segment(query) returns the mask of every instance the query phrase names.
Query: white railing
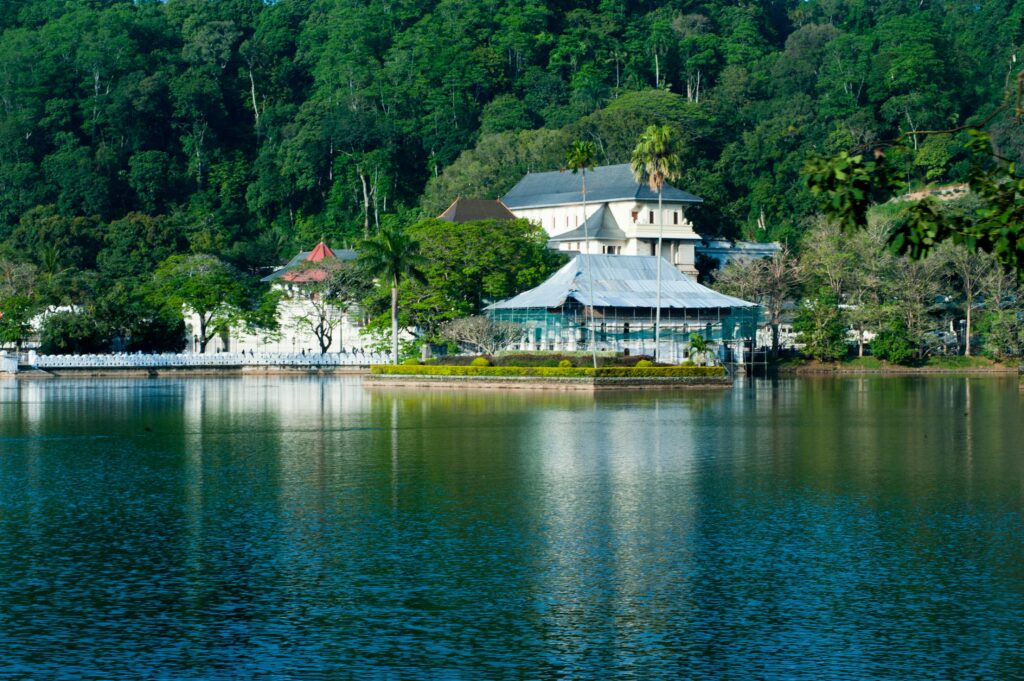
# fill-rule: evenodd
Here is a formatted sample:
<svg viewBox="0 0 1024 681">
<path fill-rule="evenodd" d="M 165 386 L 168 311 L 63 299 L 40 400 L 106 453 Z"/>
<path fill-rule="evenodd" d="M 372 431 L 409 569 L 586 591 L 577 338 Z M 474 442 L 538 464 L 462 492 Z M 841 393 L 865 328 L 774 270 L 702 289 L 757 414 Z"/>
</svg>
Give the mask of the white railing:
<svg viewBox="0 0 1024 681">
<path fill-rule="evenodd" d="M 99 368 L 184 368 L 261 366 L 318 367 L 350 366 L 357 367 L 388 363 L 389 356 L 378 353 L 257 353 L 169 354 L 136 354 L 126 353 L 71 355 L 36 355 L 29 353 L 26 364 L 43 369 L 72 368 L 76 369 Z"/>
</svg>

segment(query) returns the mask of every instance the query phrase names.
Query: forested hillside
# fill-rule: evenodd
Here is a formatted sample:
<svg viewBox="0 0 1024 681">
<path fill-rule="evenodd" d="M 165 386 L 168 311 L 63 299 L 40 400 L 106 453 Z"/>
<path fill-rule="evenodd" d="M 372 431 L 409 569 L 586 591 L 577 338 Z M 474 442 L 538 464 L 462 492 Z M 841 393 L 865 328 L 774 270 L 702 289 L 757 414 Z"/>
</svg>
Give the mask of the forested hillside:
<svg viewBox="0 0 1024 681">
<path fill-rule="evenodd" d="M 814 208 L 798 172 L 811 151 L 830 153 L 911 131 L 953 127 L 985 115 L 999 103 L 1014 53 L 1024 45 L 1024 0 L 625 1 L 515 0 L 173 0 L 4 0 L 0 9 L 0 236 L 6 283 L 34 271 L 47 302 L 106 302 L 112 313 L 128 310 L 134 284 L 149 276 L 158 262 L 176 252 L 214 253 L 253 274 L 321 238 L 352 242 L 375 228 L 385 214 L 435 214 L 457 195 L 499 196 L 527 170 L 558 167 L 572 139 L 594 139 L 602 163 L 626 161 L 640 130 L 652 122 L 671 124 L 682 142 L 686 172 L 682 185 L 707 199 L 694 220 L 705 234 L 787 239 L 799 234 Z M 956 138 L 921 135 L 901 163 L 909 180 L 955 182 L 965 171 Z M 1024 147 L 1008 113 L 990 126 L 1001 154 L 1020 156 Z"/>
</svg>

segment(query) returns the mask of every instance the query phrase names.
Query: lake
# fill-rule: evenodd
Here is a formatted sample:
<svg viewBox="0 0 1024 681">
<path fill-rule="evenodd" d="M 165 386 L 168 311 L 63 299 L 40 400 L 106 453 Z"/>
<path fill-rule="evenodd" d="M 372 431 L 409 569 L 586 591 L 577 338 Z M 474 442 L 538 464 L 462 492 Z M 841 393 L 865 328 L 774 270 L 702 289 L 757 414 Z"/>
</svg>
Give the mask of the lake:
<svg viewBox="0 0 1024 681">
<path fill-rule="evenodd" d="M 653 679 L 1024 679 L 1024 400 L 1014 378 L 856 378 L 747 381 L 730 390 L 601 394 L 363 390 L 357 377 L 0 381 L 0 679 L 51 679 L 620 678 Z"/>
</svg>

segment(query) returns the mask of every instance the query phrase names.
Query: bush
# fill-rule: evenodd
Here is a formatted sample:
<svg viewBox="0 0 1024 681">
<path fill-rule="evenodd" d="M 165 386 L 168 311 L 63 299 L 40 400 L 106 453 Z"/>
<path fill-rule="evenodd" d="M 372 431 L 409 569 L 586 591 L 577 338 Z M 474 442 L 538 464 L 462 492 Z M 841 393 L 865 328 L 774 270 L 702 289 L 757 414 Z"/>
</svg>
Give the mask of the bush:
<svg viewBox="0 0 1024 681">
<path fill-rule="evenodd" d="M 905 363 L 914 357 L 916 349 L 905 326 L 897 322 L 891 322 L 872 340 L 870 346 L 874 356 L 899 364 Z"/>
<path fill-rule="evenodd" d="M 62 311 L 48 315 L 41 324 L 40 333 L 40 353 L 45 354 L 78 354 L 101 353 L 109 350 L 109 342 L 99 328 L 94 318 L 85 312 Z"/>
<path fill-rule="evenodd" d="M 491 367 L 491 362 L 487 358 L 483 357 L 478 357 L 473 359 L 470 363 L 470 367 Z"/>
<path fill-rule="evenodd" d="M 564 359 L 560 361 L 559 360 L 558 367 L 565 368 L 573 367 L 573 362 L 567 359 Z"/>
<path fill-rule="evenodd" d="M 484 366 L 434 366 L 430 365 L 408 366 L 379 365 L 371 368 L 372 373 L 384 375 L 437 376 L 474 376 L 519 377 L 582 378 L 592 377 L 603 378 L 635 378 L 644 377 L 675 378 L 698 377 L 724 377 L 726 373 L 724 368 L 719 366 L 713 367 L 692 366 L 686 367 L 602 367 L 595 369 L 588 367 L 510 367 Z"/>
<path fill-rule="evenodd" d="M 636 362 L 635 367 L 640 368 L 646 368 L 655 366 L 652 361 L 644 359 L 645 360 L 640 360 Z"/>
<path fill-rule="evenodd" d="M 415 358 L 408 358 L 402 361 L 402 365 L 411 366 L 417 365 L 421 365 L 423 363 L 419 359 Z"/>
</svg>

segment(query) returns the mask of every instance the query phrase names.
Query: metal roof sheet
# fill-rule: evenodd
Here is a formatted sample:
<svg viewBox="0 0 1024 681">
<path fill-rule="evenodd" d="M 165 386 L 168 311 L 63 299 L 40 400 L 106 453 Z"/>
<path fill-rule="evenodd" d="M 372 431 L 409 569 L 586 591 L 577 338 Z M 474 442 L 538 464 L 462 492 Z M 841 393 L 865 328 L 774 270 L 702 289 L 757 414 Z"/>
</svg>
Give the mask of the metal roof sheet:
<svg viewBox="0 0 1024 681">
<path fill-rule="evenodd" d="M 553 171 L 540 173 L 529 173 L 518 182 L 500 201 L 511 210 L 582 203 L 581 177 L 568 171 Z M 587 172 L 587 201 L 595 203 L 622 200 L 632 200 L 648 202 L 657 201 L 657 193 L 651 191 L 648 186 L 637 182 L 628 164 L 597 167 Z M 664 202 L 702 203 L 703 199 L 666 183 L 662 192 Z"/>
<path fill-rule="evenodd" d="M 488 306 L 487 310 L 503 310 L 533 308 L 557 308 L 572 298 L 584 306 L 604 307 L 656 308 L 657 268 L 661 266 L 661 309 L 691 309 L 755 307 L 753 303 L 719 293 L 698 283 L 687 275 L 680 272 L 665 259 L 651 256 L 595 255 L 578 255 L 541 285 L 507 300 Z M 589 293 L 588 267 L 593 273 L 593 300 Z"/>
<path fill-rule="evenodd" d="M 586 229 L 589 233 L 589 238 L 596 240 L 626 240 L 627 236 L 618 225 L 611 212 L 607 210 L 607 204 L 602 204 L 586 221 Z M 585 240 L 584 225 L 580 225 L 574 229 L 550 238 L 550 242 L 578 241 Z"/>
</svg>

